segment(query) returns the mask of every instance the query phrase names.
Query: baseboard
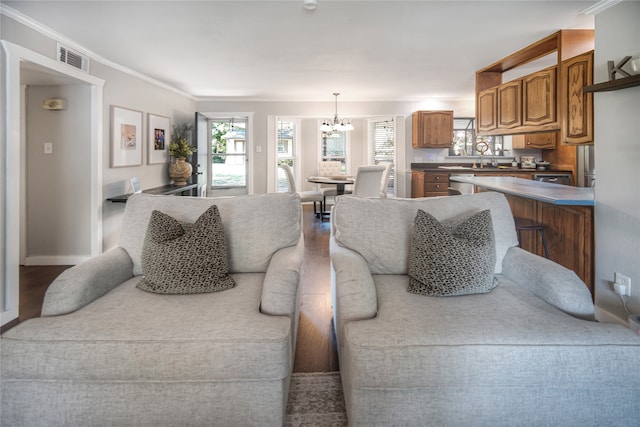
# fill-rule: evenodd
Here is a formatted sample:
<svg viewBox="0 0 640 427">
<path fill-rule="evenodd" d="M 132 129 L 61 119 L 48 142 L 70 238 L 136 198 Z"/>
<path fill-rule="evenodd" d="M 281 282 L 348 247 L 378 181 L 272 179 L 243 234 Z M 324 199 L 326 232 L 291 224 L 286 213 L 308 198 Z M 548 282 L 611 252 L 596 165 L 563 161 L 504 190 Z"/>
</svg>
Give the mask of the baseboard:
<svg viewBox="0 0 640 427">
<path fill-rule="evenodd" d="M 609 312 L 601 307 L 595 306 L 595 317 L 597 321 L 605 323 L 619 323 L 625 326 L 628 326 L 628 322 L 626 319 L 622 319 Z"/>
<path fill-rule="evenodd" d="M 76 265 L 88 260 L 91 256 L 70 255 L 72 256 L 30 256 L 25 257 L 24 265 L 27 266 L 64 265 Z"/>
</svg>

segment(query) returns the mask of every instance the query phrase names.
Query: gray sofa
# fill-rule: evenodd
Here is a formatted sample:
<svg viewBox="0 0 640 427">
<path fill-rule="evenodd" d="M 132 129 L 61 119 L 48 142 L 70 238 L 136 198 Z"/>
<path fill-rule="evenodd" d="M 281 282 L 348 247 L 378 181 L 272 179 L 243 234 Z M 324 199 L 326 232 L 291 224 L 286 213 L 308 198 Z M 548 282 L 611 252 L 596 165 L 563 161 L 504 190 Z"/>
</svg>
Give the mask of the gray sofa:
<svg viewBox="0 0 640 427">
<path fill-rule="evenodd" d="M 418 199 L 364 199 L 345 195 L 338 199 L 333 210 L 331 246 L 333 305 L 341 374 L 350 425 L 356 426 L 463 426 L 635 426 L 640 418 L 640 338 L 622 325 L 595 322 L 591 294 L 575 274 L 559 265 L 518 248 L 513 219 L 505 197 L 497 193 L 480 193 L 475 195 Z M 417 295 L 408 292 L 408 261 L 413 221 L 419 208 L 441 221 L 489 209 L 495 236 L 495 275 L 498 285 L 488 293 L 449 297 Z M 467 268 L 463 261 L 458 268 Z"/>
<path fill-rule="evenodd" d="M 66 271 L 49 287 L 44 301 L 42 317 L 25 321 L 3 334 L 1 342 L 1 420 L 3 426 L 97 426 L 110 425 L 185 426 L 242 425 L 279 426 L 283 423 L 293 362 L 299 307 L 299 271 L 303 254 L 300 199 L 294 194 L 275 194 L 216 199 L 141 195 L 133 195 L 126 205 L 119 247 Z M 237 286 L 220 292 L 183 295 L 165 295 L 145 292 L 135 287 L 141 276 L 141 251 L 152 209 L 159 210 L 182 221 L 192 223 L 212 204 L 218 205 L 227 242 L 229 271 Z"/>
</svg>

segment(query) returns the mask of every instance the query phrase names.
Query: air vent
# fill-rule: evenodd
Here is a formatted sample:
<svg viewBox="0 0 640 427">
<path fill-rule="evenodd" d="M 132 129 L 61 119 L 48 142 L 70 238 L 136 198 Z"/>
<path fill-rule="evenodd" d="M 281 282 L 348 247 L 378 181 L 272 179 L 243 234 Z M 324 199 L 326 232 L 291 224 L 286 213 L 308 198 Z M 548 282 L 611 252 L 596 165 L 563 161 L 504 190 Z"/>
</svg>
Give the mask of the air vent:
<svg viewBox="0 0 640 427">
<path fill-rule="evenodd" d="M 88 72 L 89 70 L 89 58 L 78 53 L 58 43 L 58 53 L 57 57 L 59 61 L 65 63 L 83 71 Z"/>
</svg>

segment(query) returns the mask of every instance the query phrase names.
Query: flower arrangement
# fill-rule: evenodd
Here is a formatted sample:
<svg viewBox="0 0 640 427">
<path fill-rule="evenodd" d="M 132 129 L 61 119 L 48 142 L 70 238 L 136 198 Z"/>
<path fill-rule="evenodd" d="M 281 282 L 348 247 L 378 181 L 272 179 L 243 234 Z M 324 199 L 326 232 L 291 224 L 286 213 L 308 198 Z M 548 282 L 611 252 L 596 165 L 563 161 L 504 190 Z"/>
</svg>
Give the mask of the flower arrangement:
<svg viewBox="0 0 640 427">
<path fill-rule="evenodd" d="M 189 144 L 190 136 L 191 138 L 192 125 L 189 123 L 185 123 L 173 126 L 173 130 L 169 147 L 169 154 L 175 158 L 185 158 L 197 151 L 195 147 Z"/>
</svg>

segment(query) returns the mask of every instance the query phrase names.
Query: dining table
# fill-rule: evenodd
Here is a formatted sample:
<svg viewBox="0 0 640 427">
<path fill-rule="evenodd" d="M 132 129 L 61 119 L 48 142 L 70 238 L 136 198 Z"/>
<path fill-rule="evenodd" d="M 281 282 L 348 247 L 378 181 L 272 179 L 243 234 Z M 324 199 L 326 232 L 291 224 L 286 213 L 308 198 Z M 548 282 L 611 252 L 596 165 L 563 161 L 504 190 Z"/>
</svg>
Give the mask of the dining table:
<svg viewBox="0 0 640 427">
<path fill-rule="evenodd" d="M 310 176 L 306 178 L 307 182 L 314 183 L 323 184 L 336 185 L 336 191 L 337 195 L 341 195 L 345 193 L 345 185 L 354 184 L 355 180 L 355 176 L 341 175 L 335 176 Z"/>
</svg>

